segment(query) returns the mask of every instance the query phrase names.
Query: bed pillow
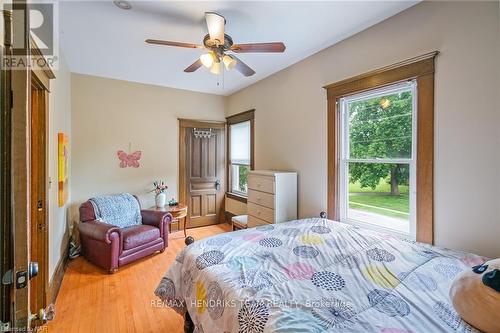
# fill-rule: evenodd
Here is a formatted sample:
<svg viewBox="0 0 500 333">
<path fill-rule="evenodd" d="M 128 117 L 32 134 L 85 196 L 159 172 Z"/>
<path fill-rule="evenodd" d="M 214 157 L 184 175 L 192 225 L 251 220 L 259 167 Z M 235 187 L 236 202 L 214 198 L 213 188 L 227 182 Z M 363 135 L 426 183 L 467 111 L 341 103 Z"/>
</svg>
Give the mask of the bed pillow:
<svg viewBox="0 0 500 333">
<path fill-rule="evenodd" d="M 470 270 L 465 271 L 458 276 L 453 283 L 450 289 L 450 297 L 454 307 L 458 314 L 468 323 L 480 330 L 489 333 L 500 333 L 500 258 L 488 261 L 481 265 L 475 266 Z"/>
</svg>

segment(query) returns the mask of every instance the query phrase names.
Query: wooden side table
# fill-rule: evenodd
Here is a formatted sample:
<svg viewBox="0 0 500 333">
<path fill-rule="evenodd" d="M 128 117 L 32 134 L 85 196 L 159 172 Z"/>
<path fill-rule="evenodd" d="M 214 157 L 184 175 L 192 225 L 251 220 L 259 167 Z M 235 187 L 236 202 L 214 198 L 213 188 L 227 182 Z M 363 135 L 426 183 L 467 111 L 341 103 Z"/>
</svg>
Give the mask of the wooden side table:
<svg viewBox="0 0 500 333">
<path fill-rule="evenodd" d="M 186 237 L 186 229 L 187 215 L 188 209 L 186 205 L 179 203 L 177 205 L 173 206 L 166 205 L 166 206 L 158 208 L 159 207 L 154 206 L 148 209 L 152 210 L 168 212 L 173 216 L 173 221 L 176 220 L 180 225 L 180 221 L 183 220 L 183 225 L 184 237 Z"/>
</svg>

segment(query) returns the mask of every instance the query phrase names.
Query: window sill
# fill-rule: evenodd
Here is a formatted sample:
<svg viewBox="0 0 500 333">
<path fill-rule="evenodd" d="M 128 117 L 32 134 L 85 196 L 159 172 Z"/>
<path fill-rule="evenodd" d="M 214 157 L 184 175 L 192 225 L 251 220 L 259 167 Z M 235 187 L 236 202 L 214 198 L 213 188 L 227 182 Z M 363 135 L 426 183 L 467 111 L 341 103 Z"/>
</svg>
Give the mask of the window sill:
<svg viewBox="0 0 500 333">
<path fill-rule="evenodd" d="M 226 192 L 226 197 L 232 199 L 246 204 L 247 202 L 247 198 L 248 197 L 237 194 L 229 192 Z"/>
</svg>

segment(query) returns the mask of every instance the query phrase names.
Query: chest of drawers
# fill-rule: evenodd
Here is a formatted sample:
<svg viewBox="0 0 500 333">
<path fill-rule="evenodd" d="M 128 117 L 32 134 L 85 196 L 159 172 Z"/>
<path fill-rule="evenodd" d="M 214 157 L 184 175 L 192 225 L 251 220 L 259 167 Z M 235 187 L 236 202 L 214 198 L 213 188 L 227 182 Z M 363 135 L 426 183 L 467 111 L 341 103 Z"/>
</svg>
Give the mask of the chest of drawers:
<svg viewBox="0 0 500 333">
<path fill-rule="evenodd" d="M 297 174 L 293 172 L 258 170 L 252 170 L 248 177 L 248 192 L 247 205 L 248 227 L 253 227 L 273 223 L 278 223 L 293 220 L 297 218 Z"/>
</svg>

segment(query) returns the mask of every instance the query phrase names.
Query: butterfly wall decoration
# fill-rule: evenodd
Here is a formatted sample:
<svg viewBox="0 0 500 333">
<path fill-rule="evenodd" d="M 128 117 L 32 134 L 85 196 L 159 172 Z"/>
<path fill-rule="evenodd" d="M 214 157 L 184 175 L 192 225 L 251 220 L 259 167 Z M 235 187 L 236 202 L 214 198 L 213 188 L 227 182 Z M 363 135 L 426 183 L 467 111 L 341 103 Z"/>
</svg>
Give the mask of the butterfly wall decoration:
<svg viewBox="0 0 500 333">
<path fill-rule="evenodd" d="M 124 152 L 126 151 L 121 150 L 117 151 L 117 155 L 120 161 L 119 166 L 121 168 L 131 167 L 135 168 L 139 168 L 140 166 L 139 160 L 140 160 L 142 153 L 142 151 L 136 151 L 132 153 L 130 153 L 131 149 L 131 144 L 129 144 L 129 153 Z"/>
</svg>

